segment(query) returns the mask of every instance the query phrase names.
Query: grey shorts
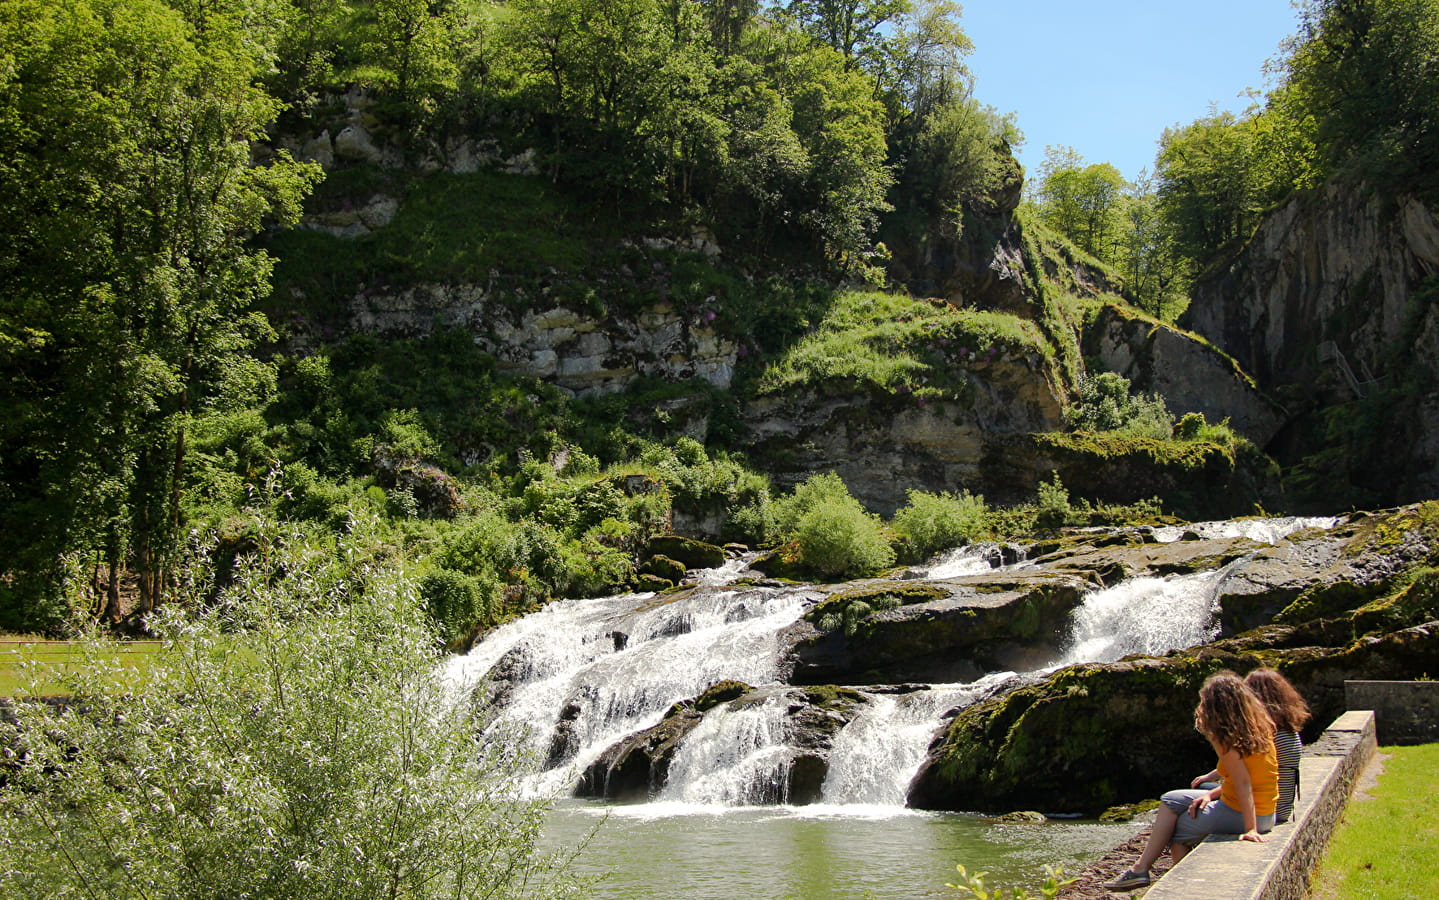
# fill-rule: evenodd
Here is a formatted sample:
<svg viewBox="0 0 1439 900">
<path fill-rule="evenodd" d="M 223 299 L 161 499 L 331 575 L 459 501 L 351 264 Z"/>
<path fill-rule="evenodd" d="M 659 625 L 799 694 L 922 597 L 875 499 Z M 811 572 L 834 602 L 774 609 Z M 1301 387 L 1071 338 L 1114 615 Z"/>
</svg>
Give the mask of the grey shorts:
<svg viewBox="0 0 1439 900">
<path fill-rule="evenodd" d="M 1161 798 L 1161 802 L 1178 815 L 1175 833 L 1171 841 L 1193 847 L 1210 834 L 1243 834 L 1245 830 L 1242 812 L 1231 808 L 1221 800 L 1212 801 L 1197 817 L 1191 817 L 1188 812 L 1191 801 L 1195 798 L 1206 795 L 1208 791 L 1187 789 L 1168 792 Z M 1257 830 L 1262 833 L 1270 831 L 1275 823 L 1275 816 L 1271 814 L 1257 817 Z"/>
</svg>

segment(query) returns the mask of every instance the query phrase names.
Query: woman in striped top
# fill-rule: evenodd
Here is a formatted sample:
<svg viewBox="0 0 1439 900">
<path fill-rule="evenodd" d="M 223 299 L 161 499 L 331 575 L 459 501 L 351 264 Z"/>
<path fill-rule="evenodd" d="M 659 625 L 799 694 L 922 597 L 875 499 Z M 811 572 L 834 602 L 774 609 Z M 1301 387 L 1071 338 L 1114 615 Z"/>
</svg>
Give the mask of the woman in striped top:
<svg viewBox="0 0 1439 900">
<path fill-rule="evenodd" d="M 1279 795 L 1276 812 L 1276 823 L 1283 823 L 1291 818 L 1297 793 L 1299 765 L 1302 753 L 1302 743 L 1299 732 L 1310 717 L 1310 712 L 1303 698 L 1287 679 L 1275 669 L 1259 668 L 1245 675 L 1245 683 L 1261 700 L 1274 723 L 1275 729 L 1274 737 L 1279 769 Z"/>
<path fill-rule="evenodd" d="M 1195 728 L 1208 739 L 1219 759 L 1215 771 L 1222 783 L 1211 790 L 1176 790 L 1164 794 L 1146 845 L 1137 863 L 1117 878 L 1103 885 L 1113 890 L 1126 890 L 1151 884 L 1150 869 L 1167 847 L 1176 863 L 1210 833 L 1238 834 L 1241 841 L 1266 842 L 1264 834 L 1274 826 L 1278 791 L 1278 774 L 1272 722 L 1261 701 L 1234 672 L 1224 671 L 1207 678 L 1200 691 L 1200 700 L 1195 716 Z"/>
</svg>

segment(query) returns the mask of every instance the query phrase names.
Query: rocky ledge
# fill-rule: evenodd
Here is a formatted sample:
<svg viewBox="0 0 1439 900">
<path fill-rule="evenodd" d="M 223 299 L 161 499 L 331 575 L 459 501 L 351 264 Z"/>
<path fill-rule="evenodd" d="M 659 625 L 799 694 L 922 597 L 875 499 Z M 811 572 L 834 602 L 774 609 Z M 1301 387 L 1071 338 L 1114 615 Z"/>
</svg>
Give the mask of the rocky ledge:
<svg viewBox="0 0 1439 900">
<path fill-rule="evenodd" d="M 1215 600 L 1229 637 L 1158 657 L 1128 657 L 1114 663 L 1070 666 L 959 711 L 933 745 L 909 792 L 909 803 L 918 808 L 975 810 L 1027 808 L 1088 813 L 1155 795 L 1173 786 L 1176 772 L 1200 772 L 1213 765 L 1212 751 L 1191 725 L 1196 693 L 1204 678 L 1223 668 L 1242 673 L 1264 665 L 1282 670 L 1306 697 L 1313 713 L 1311 738 L 1342 711 L 1345 679 L 1408 679 L 1432 671 L 1439 652 L 1439 527 L 1439 503 L 1432 502 L 1382 514 L 1357 516 L 1331 530 L 1302 532 L 1243 556 L 1216 588 Z M 1064 565 L 1082 567 L 1106 558 L 1120 565 L 1142 563 L 1146 549 L 1101 548 L 1067 553 Z M 1219 561 L 1240 548 L 1232 541 L 1217 543 Z M 1145 566 L 1152 571 L 1173 565 L 1155 558 Z M 1196 550 L 1216 542 L 1195 541 Z"/>
</svg>

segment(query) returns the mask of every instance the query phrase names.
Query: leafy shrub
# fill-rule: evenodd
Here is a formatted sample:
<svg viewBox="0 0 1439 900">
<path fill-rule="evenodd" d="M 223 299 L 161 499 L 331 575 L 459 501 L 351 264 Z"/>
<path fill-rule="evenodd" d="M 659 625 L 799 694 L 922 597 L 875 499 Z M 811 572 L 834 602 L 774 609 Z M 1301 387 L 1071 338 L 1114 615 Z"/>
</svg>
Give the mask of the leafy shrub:
<svg viewBox="0 0 1439 900">
<path fill-rule="evenodd" d="M 800 519 L 808 511 L 827 501 L 842 503 L 856 503 L 844 482 L 837 474 L 831 472 L 812 475 L 795 487 L 791 493 L 772 502 L 770 512 L 776 533 L 783 539 L 793 536 L 797 531 Z"/>
<path fill-rule="evenodd" d="M 864 511 L 857 501 L 850 498 L 848 503 L 833 499 L 825 499 L 804 513 L 796 525 L 795 534 L 803 566 L 820 574 L 839 578 L 856 577 L 875 573 L 894 564 L 895 556 L 878 518 Z"/>
<path fill-rule="evenodd" d="M 958 493 L 934 493 L 912 490 L 908 492 L 908 504 L 897 511 L 892 521 L 893 528 L 906 538 L 913 557 L 922 559 L 943 550 L 967 544 L 983 536 L 987 530 L 987 510 L 983 497 L 965 491 Z"/>
<path fill-rule="evenodd" d="M 1068 490 L 1063 484 L 1057 472 L 1052 472 L 1052 481 L 1039 483 L 1037 490 L 1037 502 L 1040 523 L 1053 527 L 1062 524 L 1070 517 L 1072 506 Z"/>
<path fill-rule="evenodd" d="M 1076 430 L 1096 432 L 1122 432 L 1131 436 L 1169 439 L 1173 434 L 1173 421 L 1161 398 L 1156 395 L 1131 395 L 1129 380 L 1114 373 L 1103 373 L 1082 381 L 1078 400 L 1065 412 L 1070 424 Z"/>
<path fill-rule="evenodd" d="M 493 578 L 487 574 L 478 577 L 448 569 L 439 568 L 426 573 L 419 581 L 418 588 L 420 599 L 442 641 L 450 645 L 470 634 L 479 625 L 490 624 L 496 611 L 498 590 Z"/>
<path fill-rule="evenodd" d="M 524 757 L 505 735 L 484 732 L 467 704 L 455 704 L 440 673 L 440 652 L 418 609 L 413 587 L 396 568 L 374 568 L 362 579 L 317 578 L 309 546 L 276 547 L 278 570 L 248 566 L 214 603 L 175 604 L 159 614 L 154 626 L 173 643 L 153 656 L 144 691 L 123 680 L 101 641 L 91 646 L 85 662 L 42 675 L 84 701 L 89 714 L 39 703 L 16 704 L 14 721 L 0 725 L 0 744 L 25 747 L 25 760 L 10 769 L 0 795 L 0 862 L 9 896 L 138 898 L 303 897 L 315 900 L 358 900 L 391 895 L 416 899 L 549 896 L 548 858 L 535 854 L 546 806 L 519 795 L 516 782 Z M 180 582 L 205 589 L 203 571 Z"/>
</svg>

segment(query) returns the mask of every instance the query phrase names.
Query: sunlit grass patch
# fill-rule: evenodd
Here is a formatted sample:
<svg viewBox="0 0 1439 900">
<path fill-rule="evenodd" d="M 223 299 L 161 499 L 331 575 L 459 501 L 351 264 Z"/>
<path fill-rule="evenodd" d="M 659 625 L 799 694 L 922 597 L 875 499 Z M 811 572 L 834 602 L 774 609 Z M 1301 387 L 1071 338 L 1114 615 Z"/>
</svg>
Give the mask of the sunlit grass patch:
<svg viewBox="0 0 1439 900">
<path fill-rule="evenodd" d="M 53 641 L 30 637 L 0 637 L 0 697 L 28 696 L 49 696 L 67 693 L 64 677 L 65 673 L 94 659 L 118 667 L 119 682 L 138 686 L 143 682 L 156 654 L 164 647 L 162 641 L 140 641 L 110 642 L 95 656 L 88 656 L 83 641 Z"/>
<path fill-rule="evenodd" d="M 1435 822 L 1439 817 L 1439 743 L 1416 746 L 1383 748 L 1388 757 L 1376 786 L 1368 791 L 1373 799 L 1351 801 L 1314 880 L 1311 896 L 1316 900 L 1398 900 L 1439 896 L 1439 868 L 1432 862 Z"/>
</svg>

